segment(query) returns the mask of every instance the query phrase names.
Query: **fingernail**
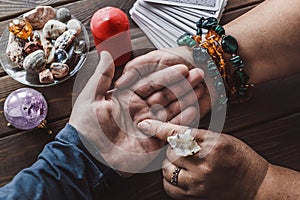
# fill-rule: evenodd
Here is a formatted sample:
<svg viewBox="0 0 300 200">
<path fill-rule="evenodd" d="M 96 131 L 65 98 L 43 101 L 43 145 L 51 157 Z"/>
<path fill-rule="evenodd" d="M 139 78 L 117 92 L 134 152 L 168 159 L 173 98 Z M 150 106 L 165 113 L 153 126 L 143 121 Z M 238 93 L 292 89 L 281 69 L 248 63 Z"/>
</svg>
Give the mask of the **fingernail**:
<svg viewBox="0 0 300 200">
<path fill-rule="evenodd" d="M 142 131 L 145 133 L 148 133 L 150 128 L 150 122 L 146 120 L 143 121 L 137 124 L 137 127 Z"/>
</svg>

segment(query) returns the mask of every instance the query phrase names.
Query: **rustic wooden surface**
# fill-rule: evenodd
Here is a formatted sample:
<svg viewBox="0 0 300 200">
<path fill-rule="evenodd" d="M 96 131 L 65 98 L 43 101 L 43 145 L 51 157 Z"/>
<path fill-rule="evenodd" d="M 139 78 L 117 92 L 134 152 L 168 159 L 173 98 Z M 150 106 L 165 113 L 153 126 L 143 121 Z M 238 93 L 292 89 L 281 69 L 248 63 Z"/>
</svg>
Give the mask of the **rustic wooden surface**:
<svg viewBox="0 0 300 200">
<path fill-rule="evenodd" d="M 300 95 L 298 87 L 300 84 L 300 76 L 296 75 L 291 78 L 273 81 L 256 86 L 254 99 L 246 104 L 229 106 L 224 131 L 241 139 L 252 147 L 268 160 L 272 163 L 291 168 L 296 170 L 300 170 L 300 145 L 299 141 L 300 137 Z M 11 180 L 14 175 L 22 169 L 29 166 L 35 161 L 37 156 L 45 144 L 53 140 L 55 134 L 49 135 L 43 130 L 36 129 L 28 131 L 21 131 L 6 126 L 6 122 L 3 113 L 3 105 L 6 97 L 13 91 L 24 86 L 11 78 L 0 68 L 0 181 L 0 185 L 5 184 Z M 0 3 L 0 33 L 1 35 L 10 20 L 38 5 L 50 5 L 57 8 L 64 7 L 70 9 L 74 16 L 83 22 L 90 34 L 89 22 L 92 15 L 97 10 L 105 6 L 113 6 L 118 7 L 128 13 L 135 0 L 83 0 L 79 1 L 71 0 L 34 1 L 10 0 L 2 0 Z M 72 106 L 73 89 L 74 77 L 63 84 L 47 88 L 35 88 L 44 94 L 49 103 L 49 113 L 47 117 L 48 125 L 56 134 L 63 127 L 68 120 Z M 221 20 L 223 24 L 228 22 L 251 9 L 263 1 L 261 0 L 228 0 L 228 4 Z M 134 52 L 134 57 L 154 49 L 153 45 L 149 41 L 142 32 L 135 29 L 132 33 L 132 42 L 135 49 L 140 49 Z M 91 48 L 85 67 L 94 66 L 98 61 L 98 56 L 95 50 L 91 34 L 90 33 Z M 152 174 L 138 175 L 128 181 L 134 185 L 141 177 L 145 180 L 151 180 Z M 148 198 L 140 192 L 130 197 L 130 199 L 137 199 L 141 197 Z M 161 189 L 161 185 L 154 186 L 157 181 L 152 184 L 157 194 Z M 131 27 L 136 28 L 135 24 L 131 21 Z M 149 192 L 151 185 L 147 188 L 143 190 Z M 208 117 L 204 119 L 204 123 L 209 121 Z"/>
</svg>

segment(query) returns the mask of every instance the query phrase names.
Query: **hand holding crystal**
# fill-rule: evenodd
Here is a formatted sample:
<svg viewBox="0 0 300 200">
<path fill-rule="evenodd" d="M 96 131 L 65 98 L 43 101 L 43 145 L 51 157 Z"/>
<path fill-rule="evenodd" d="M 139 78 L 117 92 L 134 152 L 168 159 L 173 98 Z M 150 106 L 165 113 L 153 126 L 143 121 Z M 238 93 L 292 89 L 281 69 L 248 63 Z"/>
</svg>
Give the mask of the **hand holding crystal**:
<svg viewBox="0 0 300 200">
<path fill-rule="evenodd" d="M 201 149 L 191 154 L 178 156 L 175 150 L 182 150 L 187 147 L 171 145 L 168 149 L 162 166 L 164 179 L 162 183 L 167 194 L 176 199 L 253 199 L 255 196 L 266 174 L 268 167 L 268 163 L 248 146 L 241 141 L 229 135 L 216 133 L 207 130 L 193 129 L 183 126 L 176 125 L 169 123 L 165 123 L 154 120 L 145 120 L 137 125 L 138 127 L 147 134 L 165 141 L 170 140 L 173 136 L 182 138 L 183 134 L 191 134 L 192 140 L 188 137 L 190 141 L 195 141 Z M 192 142 L 190 145 L 194 145 Z"/>
</svg>

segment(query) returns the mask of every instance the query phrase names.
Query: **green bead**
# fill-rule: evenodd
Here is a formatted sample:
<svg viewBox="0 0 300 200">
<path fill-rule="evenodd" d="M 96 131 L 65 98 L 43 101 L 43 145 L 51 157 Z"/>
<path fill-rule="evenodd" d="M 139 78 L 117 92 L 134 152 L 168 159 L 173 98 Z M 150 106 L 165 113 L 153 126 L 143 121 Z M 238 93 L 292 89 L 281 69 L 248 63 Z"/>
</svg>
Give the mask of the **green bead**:
<svg viewBox="0 0 300 200">
<path fill-rule="evenodd" d="M 218 21 L 217 19 L 213 17 L 210 17 L 208 18 L 204 20 L 203 20 L 202 24 L 202 28 L 206 29 L 210 29 L 213 27 L 211 26 L 218 25 Z"/>
<path fill-rule="evenodd" d="M 243 71 L 235 71 L 233 74 L 233 78 L 237 84 L 242 85 L 246 84 L 248 82 L 249 78 L 249 76 Z"/>
<path fill-rule="evenodd" d="M 201 36 L 202 34 L 203 33 L 201 28 L 197 28 L 196 32 L 196 36 L 197 35 Z"/>
<path fill-rule="evenodd" d="M 217 70 L 218 70 L 218 69 L 214 61 L 210 60 L 212 61 L 210 61 L 207 63 L 207 67 L 208 71 Z"/>
<path fill-rule="evenodd" d="M 190 47 L 192 47 L 196 45 L 197 43 L 194 39 L 190 39 L 187 43 L 186 45 Z"/>
<path fill-rule="evenodd" d="M 213 61 L 209 61 L 207 65 L 208 70 L 208 74 L 210 78 L 214 78 L 218 76 L 219 74 L 220 76 L 220 74 L 217 67 Z"/>
<path fill-rule="evenodd" d="M 177 39 L 177 43 L 179 46 L 183 46 L 187 45 L 187 44 L 190 40 L 192 36 L 191 34 L 187 33 L 186 33 L 182 35 Z"/>
<path fill-rule="evenodd" d="M 203 64 L 203 65 L 207 63 L 211 58 L 206 49 L 202 47 L 197 47 L 193 48 L 193 58 L 196 63 Z"/>
<path fill-rule="evenodd" d="M 239 96 L 243 96 L 243 97 L 247 96 L 248 92 L 248 88 L 244 87 L 240 87 L 237 89 L 238 93 Z"/>
<path fill-rule="evenodd" d="M 225 35 L 225 29 L 220 25 L 214 25 L 213 27 L 212 25 L 212 30 L 214 30 L 217 34 L 221 36 L 224 35 Z"/>
<path fill-rule="evenodd" d="M 209 71 L 216 70 L 218 69 L 215 63 L 213 62 L 215 61 L 211 61 L 209 62 L 208 62 L 207 66 Z"/>
<path fill-rule="evenodd" d="M 218 103 L 224 105 L 222 104 L 226 104 L 228 100 L 228 98 L 224 95 L 220 95 L 218 99 Z"/>
<path fill-rule="evenodd" d="M 219 75 L 219 71 L 217 70 L 211 70 L 213 71 L 208 71 L 208 74 L 210 78 L 214 78 Z"/>
<path fill-rule="evenodd" d="M 235 68 L 243 68 L 244 66 L 244 64 L 240 57 L 241 56 L 236 55 L 234 56 L 230 59 L 230 60 L 232 64 Z"/>
<path fill-rule="evenodd" d="M 196 23 L 197 28 L 201 28 L 200 29 L 202 28 L 203 21 L 206 19 L 203 17 L 201 17 Z"/>
<path fill-rule="evenodd" d="M 238 44 L 236 39 L 230 35 L 227 35 L 222 37 L 222 41 L 221 44 L 224 51 L 230 54 L 236 54 L 238 50 Z"/>
<path fill-rule="evenodd" d="M 220 79 L 215 80 L 214 83 L 215 88 L 218 93 L 219 93 L 223 92 L 225 88 L 224 87 L 223 80 L 219 78 Z"/>
</svg>

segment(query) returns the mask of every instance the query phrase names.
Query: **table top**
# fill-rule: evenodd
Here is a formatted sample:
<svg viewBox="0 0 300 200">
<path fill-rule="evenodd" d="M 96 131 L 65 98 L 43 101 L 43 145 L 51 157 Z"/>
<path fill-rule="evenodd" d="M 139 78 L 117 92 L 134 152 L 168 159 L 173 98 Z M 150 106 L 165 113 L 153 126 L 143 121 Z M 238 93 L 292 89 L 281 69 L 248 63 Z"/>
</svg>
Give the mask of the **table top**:
<svg viewBox="0 0 300 200">
<path fill-rule="evenodd" d="M 251 101 L 238 105 L 233 105 L 228 107 L 225 125 L 223 132 L 234 135 L 248 144 L 269 161 L 272 163 L 297 170 L 300 170 L 300 103 L 300 95 L 298 87 L 300 83 L 300 76 L 298 75 L 289 78 L 277 80 L 262 84 L 256 86 L 254 97 Z M 37 156 L 45 144 L 51 141 L 59 130 L 63 128 L 69 117 L 72 108 L 73 86 L 76 76 L 63 83 L 56 86 L 44 88 L 35 88 L 45 96 L 48 102 L 49 110 L 47 118 L 49 128 L 53 130 L 54 134 L 48 136 L 47 131 L 40 129 L 35 129 L 27 131 L 21 131 L 8 126 L 3 114 L 3 105 L 6 98 L 12 91 L 25 86 L 17 82 L 7 75 L 1 67 L 0 74 L 0 185 L 3 185 L 11 180 L 14 175 L 22 169 L 29 166 L 36 160 Z M 91 16 L 99 9 L 106 6 L 113 6 L 124 10 L 127 14 L 135 1 L 133 0 L 125 0 L 121 1 L 115 0 L 75 0 L 29 1 L 16 0 L 12 1 L 8 0 L 0 1 L 0 34 L 2 34 L 8 23 L 12 19 L 27 11 L 32 9 L 38 5 L 50 5 L 56 8 L 65 7 L 69 9 L 73 15 L 81 21 L 85 26 L 90 36 L 90 51 L 87 59 L 84 67 L 93 66 L 98 62 L 98 55 L 93 40 L 89 26 Z M 229 0 L 221 20 L 222 25 L 226 23 L 249 10 L 263 1 L 261 0 Z M 133 49 L 139 49 L 134 51 L 134 57 L 155 49 L 151 43 L 143 33 L 139 30 L 135 29 L 131 33 Z M 203 120 L 203 124 L 210 120 L 208 116 Z M 137 27 L 131 20 L 131 28 Z M 121 72 L 121 68 L 115 76 L 117 77 Z"/>
</svg>

